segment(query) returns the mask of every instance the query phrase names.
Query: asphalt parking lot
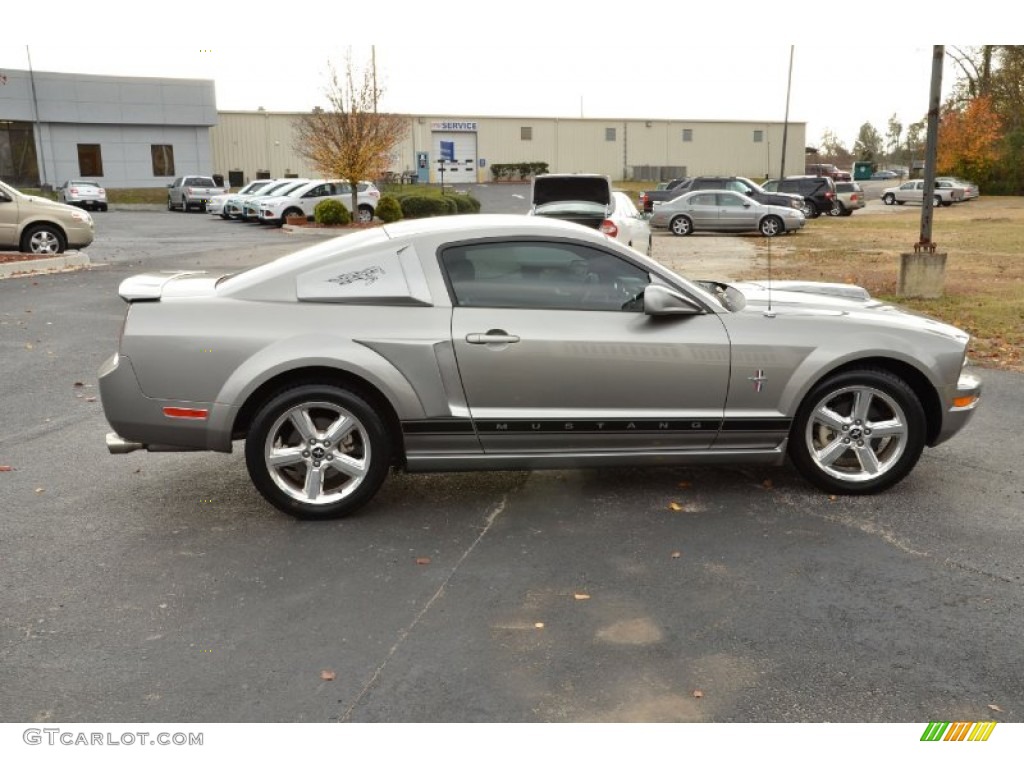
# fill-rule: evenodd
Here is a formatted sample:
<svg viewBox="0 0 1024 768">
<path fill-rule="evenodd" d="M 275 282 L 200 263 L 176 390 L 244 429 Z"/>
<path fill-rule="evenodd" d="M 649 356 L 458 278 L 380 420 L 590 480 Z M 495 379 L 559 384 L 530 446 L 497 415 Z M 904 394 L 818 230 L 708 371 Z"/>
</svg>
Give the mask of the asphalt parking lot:
<svg viewBox="0 0 1024 768">
<path fill-rule="evenodd" d="M 985 396 L 973 423 L 951 442 L 927 451 L 910 478 L 877 497 L 828 497 L 805 484 L 791 468 L 683 468 L 393 475 L 372 503 L 356 518 L 324 524 L 298 522 L 270 508 L 248 482 L 242 454 L 107 454 L 95 372 L 115 347 L 124 305 L 115 293 L 120 279 L 142 270 L 259 264 L 309 241 L 285 231 L 165 211 L 99 212 L 89 270 L 0 280 L 0 348 L 2 355 L 0 446 L 0 654 L 2 719 L 15 722 L 836 722 L 1019 721 L 1024 713 L 1023 463 L 1024 377 L 984 370 Z M 475 187 L 486 211 L 525 211 L 521 186 Z M 702 248 L 705 238 L 665 238 Z M 729 254 L 715 256 L 727 271 Z"/>
</svg>

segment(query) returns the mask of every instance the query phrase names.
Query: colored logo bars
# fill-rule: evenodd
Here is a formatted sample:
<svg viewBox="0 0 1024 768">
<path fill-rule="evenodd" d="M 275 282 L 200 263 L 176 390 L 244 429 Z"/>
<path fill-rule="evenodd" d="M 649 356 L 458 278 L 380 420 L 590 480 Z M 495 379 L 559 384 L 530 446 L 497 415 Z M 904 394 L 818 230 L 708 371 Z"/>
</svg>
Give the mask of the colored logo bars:
<svg viewBox="0 0 1024 768">
<path fill-rule="evenodd" d="M 993 720 L 988 722 L 930 722 L 921 737 L 920 741 L 987 741 L 997 723 Z"/>
</svg>

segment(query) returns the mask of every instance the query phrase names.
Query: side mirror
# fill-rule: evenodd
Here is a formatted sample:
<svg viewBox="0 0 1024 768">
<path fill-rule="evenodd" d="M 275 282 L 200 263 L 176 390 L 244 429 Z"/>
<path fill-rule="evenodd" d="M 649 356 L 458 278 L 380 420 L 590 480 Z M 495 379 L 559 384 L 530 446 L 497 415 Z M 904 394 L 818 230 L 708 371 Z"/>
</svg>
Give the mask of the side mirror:
<svg viewBox="0 0 1024 768">
<path fill-rule="evenodd" d="M 645 314 L 651 316 L 686 315 L 703 314 L 703 309 L 687 297 L 665 286 L 654 284 L 650 284 L 645 288 L 643 296 Z"/>
</svg>

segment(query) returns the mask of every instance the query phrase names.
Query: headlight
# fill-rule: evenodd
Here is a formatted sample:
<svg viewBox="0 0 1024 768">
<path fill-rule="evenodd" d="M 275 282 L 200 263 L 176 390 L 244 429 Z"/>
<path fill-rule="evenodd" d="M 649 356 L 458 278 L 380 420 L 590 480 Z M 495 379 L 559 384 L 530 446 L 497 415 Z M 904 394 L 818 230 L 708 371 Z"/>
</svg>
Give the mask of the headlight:
<svg viewBox="0 0 1024 768">
<path fill-rule="evenodd" d="M 75 211 L 71 213 L 72 219 L 88 224 L 92 223 L 92 218 L 87 212 L 83 211 Z"/>
</svg>

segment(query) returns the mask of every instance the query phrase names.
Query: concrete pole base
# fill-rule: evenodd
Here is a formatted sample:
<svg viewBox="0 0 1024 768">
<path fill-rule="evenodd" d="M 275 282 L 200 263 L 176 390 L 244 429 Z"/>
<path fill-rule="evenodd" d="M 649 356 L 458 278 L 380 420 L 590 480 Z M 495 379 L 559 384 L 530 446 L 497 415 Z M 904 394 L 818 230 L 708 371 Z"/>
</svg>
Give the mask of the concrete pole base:
<svg viewBox="0 0 1024 768">
<path fill-rule="evenodd" d="M 943 297 L 944 281 L 947 257 L 947 253 L 901 253 L 900 258 L 900 265 L 898 287 L 898 296 L 926 298 L 938 298 Z"/>
</svg>

